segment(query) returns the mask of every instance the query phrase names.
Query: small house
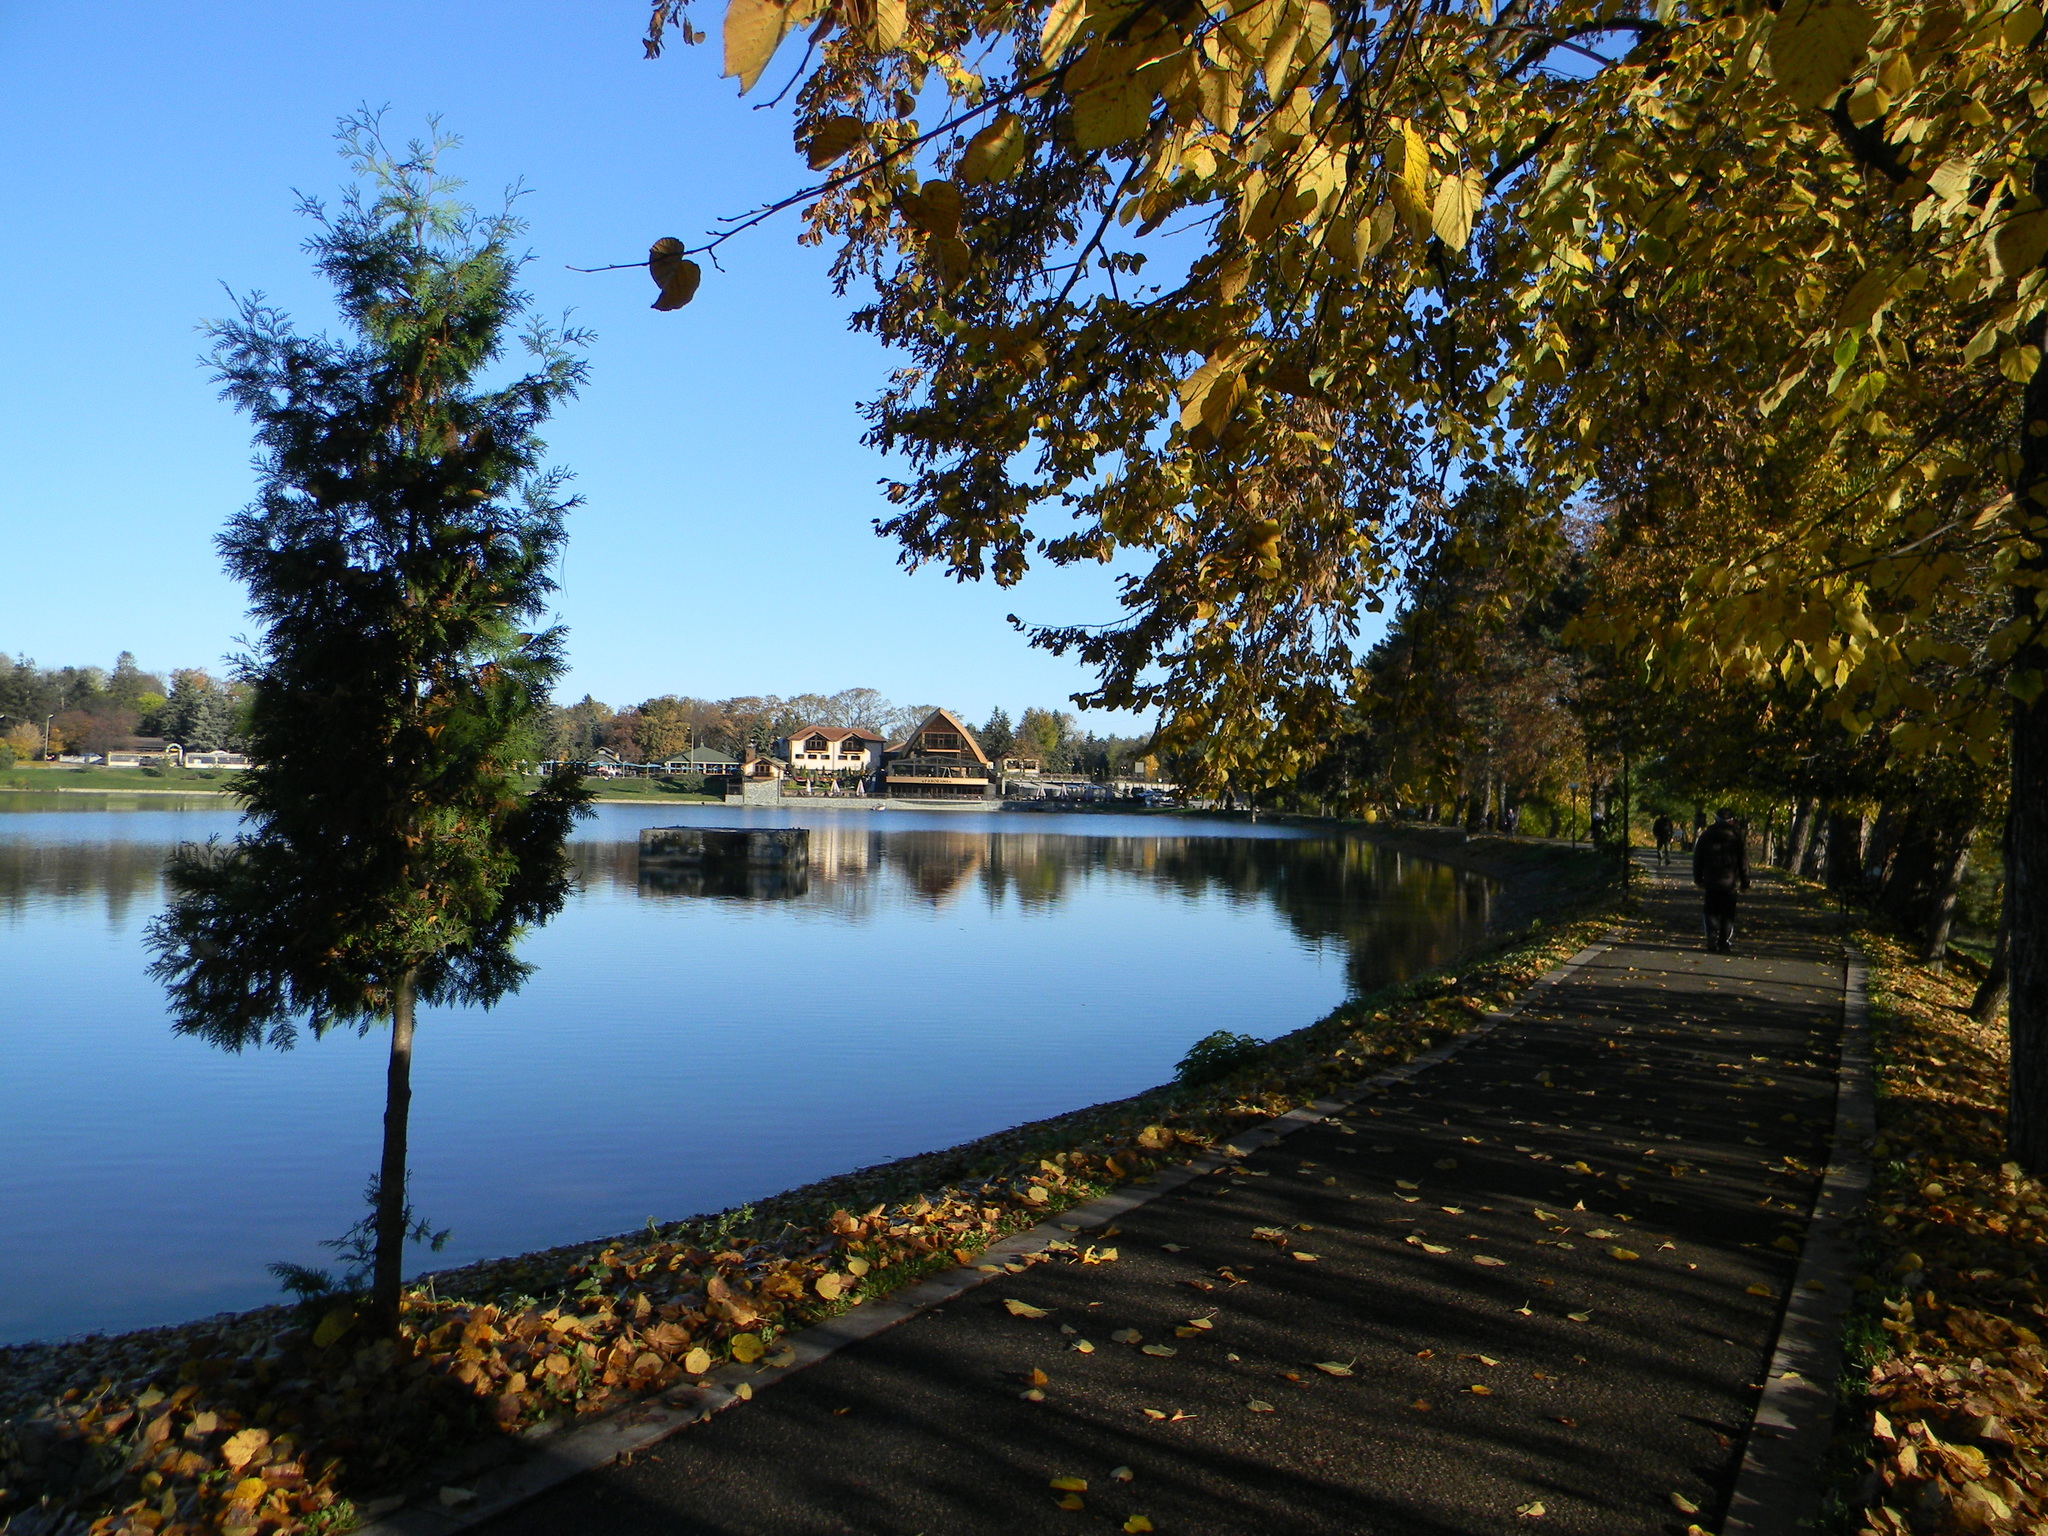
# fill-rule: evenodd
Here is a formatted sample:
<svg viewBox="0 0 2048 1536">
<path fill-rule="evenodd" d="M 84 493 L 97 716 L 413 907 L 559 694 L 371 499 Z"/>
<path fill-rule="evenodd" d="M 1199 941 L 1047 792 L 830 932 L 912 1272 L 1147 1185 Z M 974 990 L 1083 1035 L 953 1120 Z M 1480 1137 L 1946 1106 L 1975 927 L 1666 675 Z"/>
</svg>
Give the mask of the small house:
<svg viewBox="0 0 2048 1536">
<path fill-rule="evenodd" d="M 806 727 L 778 741 L 775 745 L 794 773 L 857 774 L 866 777 L 881 766 L 885 737 L 858 728 Z"/>
</svg>

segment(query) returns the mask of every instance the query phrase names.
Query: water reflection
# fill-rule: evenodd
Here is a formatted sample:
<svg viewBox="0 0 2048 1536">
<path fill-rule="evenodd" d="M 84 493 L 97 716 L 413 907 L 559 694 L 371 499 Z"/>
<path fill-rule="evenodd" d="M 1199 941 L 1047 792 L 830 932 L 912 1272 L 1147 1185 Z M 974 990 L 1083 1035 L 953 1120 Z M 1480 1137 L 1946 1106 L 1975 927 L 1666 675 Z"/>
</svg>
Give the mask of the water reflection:
<svg viewBox="0 0 2048 1536">
<path fill-rule="evenodd" d="M 1475 876 L 1350 838 L 1256 839 L 1215 836 L 1087 836 L 1001 830 L 887 832 L 864 825 L 811 827 L 808 871 L 754 868 L 704 869 L 640 863 L 637 840 L 580 840 L 572 850 L 585 889 L 610 887 L 644 896 L 801 903 L 819 914 L 860 922 L 897 903 L 941 909 L 972 900 L 994 913 L 1012 901 L 1024 910 L 1052 914 L 1093 881 L 1134 881 L 1192 901 L 1270 902 L 1304 942 L 1344 948 L 1351 990 L 1367 991 L 1441 966 L 1482 932 L 1491 914 L 1492 885 Z"/>
<path fill-rule="evenodd" d="M 1484 931 L 1491 891 L 1482 880 L 1355 841 L 1203 819 L 803 811 L 812 853 L 806 874 L 639 870 L 639 826 L 688 818 L 675 807 L 604 806 L 572 848 L 583 889 L 521 948 L 536 971 L 522 992 L 491 1011 L 433 1008 L 423 1017 L 414 1077 L 415 1187 L 420 1208 L 456 1228 L 444 1264 L 630 1230 L 646 1219 L 719 1209 L 819 1178 L 1142 1090 L 1167 1079 L 1191 1042 L 1218 1028 L 1269 1036 L 1311 1022 L 1341 1001 L 1447 961 Z M 183 811 L 64 803 L 61 814 L 0 815 L 0 974 L 21 1006 L 0 1013 L 10 1095 L 0 1129 L 0 1341 L 166 1322 L 275 1299 L 267 1262 L 329 1263 L 321 1243 L 356 1219 L 363 1172 L 374 1166 L 385 1038 L 344 1031 L 290 1053 L 225 1054 L 171 1034 L 141 932 L 162 901 L 161 863 L 177 842 L 234 834 L 235 811 L 217 802 Z M 703 808 L 713 824 L 787 825 L 800 814 Z"/>
</svg>

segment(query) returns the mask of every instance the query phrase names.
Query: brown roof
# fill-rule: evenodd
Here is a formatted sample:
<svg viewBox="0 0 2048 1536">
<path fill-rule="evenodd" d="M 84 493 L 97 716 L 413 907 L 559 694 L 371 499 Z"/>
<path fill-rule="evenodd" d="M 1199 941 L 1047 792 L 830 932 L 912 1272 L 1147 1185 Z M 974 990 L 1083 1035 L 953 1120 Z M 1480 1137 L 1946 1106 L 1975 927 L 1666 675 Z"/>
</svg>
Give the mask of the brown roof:
<svg viewBox="0 0 2048 1536">
<path fill-rule="evenodd" d="M 786 739 L 791 740 L 813 736 L 822 736 L 830 740 L 842 740 L 848 738 L 856 738 L 868 741 L 881 741 L 885 738 L 858 728 L 818 727 L 806 727 L 791 732 Z"/>
<path fill-rule="evenodd" d="M 924 731 L 936 725 L 942 725 L 955 731 L 961 736 L 972 755 L 984 766 L 992 766 L 991 761 L 982 749 L 972 731 L 956 716 L 946 709 L 940 708 L 935 710 L 906 737 L 903 746 L 922 735 Z"/>
</svg>

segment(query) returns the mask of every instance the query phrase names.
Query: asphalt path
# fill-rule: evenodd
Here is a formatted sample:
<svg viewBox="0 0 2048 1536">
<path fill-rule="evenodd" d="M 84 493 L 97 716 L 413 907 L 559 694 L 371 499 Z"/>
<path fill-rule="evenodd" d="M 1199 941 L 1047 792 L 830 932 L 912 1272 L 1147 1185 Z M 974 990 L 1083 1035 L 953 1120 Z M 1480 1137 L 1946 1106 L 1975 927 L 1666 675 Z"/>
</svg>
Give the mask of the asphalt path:
<svg viewBox="0 0 2048 1536">
<path fill-rule="evenodd" d="M 802 1371 L 636 1458 L 577 1479 L 482 1528 L 493 1536 L 777 1536 L 1120 1531 L 1136 1515 L 1167 1536 L 1263 1536 L 1267 1533 L 1659 1532 L 1719 1524 L 1828 1148 L 1843 978 L 1838 940 L 1809 899 L 1760 881 L 1730 957 L 1700 951 L 1696 900 L 1679 867 L 1654 867 L 1651 896 L 1623 939 L 1443 1063 L 1155 1201 L 1082 1240 L 1116 1247 L 1114 1262 L 1030 1264 Z"/>
</svg>

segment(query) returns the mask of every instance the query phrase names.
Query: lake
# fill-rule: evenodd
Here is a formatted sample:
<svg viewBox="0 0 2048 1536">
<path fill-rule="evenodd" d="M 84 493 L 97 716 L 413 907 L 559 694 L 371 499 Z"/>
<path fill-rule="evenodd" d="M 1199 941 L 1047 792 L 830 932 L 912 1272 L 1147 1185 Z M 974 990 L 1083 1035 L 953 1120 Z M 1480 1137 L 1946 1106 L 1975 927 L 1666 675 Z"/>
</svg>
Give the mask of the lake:
<svg viewBox="0 0 2048 1536">
<path fill-rule="evenodd" d="M 413 1070 L 412 1195 L 421 1214 L 454 1234 L 419 1270 L 598 1237 L 739 1203 L 819 1178 L 1143 1090 L 1166 1080 L 1191 1042 L 1219 1028 L 1269 1037 L 1314 1021 L 1346 998 L 1440 965 L 1483 934 L 1493 886 L 1439 864 L 1297 829 L 1202 817 L 622 804 L 601 806 L 576 834 L 580 889 L 554 923 L 528 936 L 521 953 L 539 968 L 520 993 L 493 1010 L 423 1009 Z M 219 802 L 0 794 L 0 1058 L 8 1062 L 0 1127 L 0 1343 L 167 1323 L 279 1299 L 268 1261 L 327 1262 L 320 1242 L 351 1225 L 378 1154 L 386 1036 L 339 1033 L 290 1051 L 228 1054 L 171 1033 L 141 934 L 162 903 L 161 860 L 178 841 L 232 836 L 237 817 Z M 810 876 L 784 889 L 715 890 L 637 870 L 638 828 L 687 822 L 810 826 Z"/>
</svg>

